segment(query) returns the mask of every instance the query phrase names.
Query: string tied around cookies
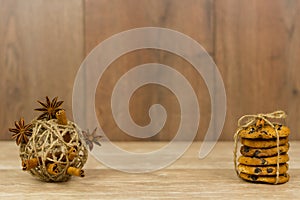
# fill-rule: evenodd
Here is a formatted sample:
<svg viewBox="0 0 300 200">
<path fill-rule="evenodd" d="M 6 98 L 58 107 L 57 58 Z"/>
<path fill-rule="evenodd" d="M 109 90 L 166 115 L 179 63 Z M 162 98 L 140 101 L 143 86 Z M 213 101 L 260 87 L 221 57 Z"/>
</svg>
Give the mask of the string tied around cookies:
<svg viewBox="0 0 300 200">
<path fill-rule="evenodd" d="M 280 140 L 278 131 L 275 127 L 275 123 L 270 121 L 270 120 L 275 119 L 285 119 L 287 116 L 285 112 L 283 111 L 276 111 L 274 112 L 265 114 L 247 115 L 242 116 L 238 121 L 238 128 L 234 136 L 234 164 L 236 173 L 239 175 L 239 172 L 237 168 L 237 149 L 240 131 L 256 123 L 266 123 L 272 127 L 275 131 L 276 135 L 277 151 L 277 165 L 276 178 L 276 182 L 273 184 L 278 184 L 279 178 L 279 171 L 280 163 L 279 158 L 280 160 L 280 154 L 279 150 Z"/>
</svg>

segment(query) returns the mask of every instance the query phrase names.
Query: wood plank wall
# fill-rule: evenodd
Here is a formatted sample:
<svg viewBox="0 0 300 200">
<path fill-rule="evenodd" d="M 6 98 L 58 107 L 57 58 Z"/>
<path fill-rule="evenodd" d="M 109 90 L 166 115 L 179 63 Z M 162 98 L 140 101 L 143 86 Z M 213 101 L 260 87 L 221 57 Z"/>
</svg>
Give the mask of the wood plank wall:
<svg viewBox="0 0 300 200">
<path fill-rule="evenodd" d="M 289 116 L 287 122 L 292 131 L 291 139 L 300 139 L 298 131 L 300 128 L 298 121 L 300 114 L 300 82 L 298 75 L 300 72 L 300 59 L 299 55 L 300 51 L 300 25 L 299 21 L 300 13 L 300 2 L 296 0 L 287 1 L 275 0 L 255 1 L 221 0 L 215 2 L 215 18 L 216 24 L 215 37 L 215 49 L 214 58 L 222 74 L 226 88 L 228 100 L 228 104 L 227 121 L 224 128 L 226 134 L 231 131 L 239 116 L 249 113 L 269 112 L 279 109 L 285 110 Z"/>
<path fill-rule="evenodd" d="M 100 42 L 112 35 L 125 30 L 139 27 L 150 26 L 164 27 L 176 30 L 184 33 L 192 37 L 198 41 L 203 41 L 202 44 L 211 54 L 213 51 L 213 24 L 211 12 L 213 8 L 212 1 L 208 0 L 204 1 L 192 0 L 185 1 L 177 0 L 152 1 L 146 0 L 128 0 L 124 1 L 120 0 L 107 0 L 101 1 L 91 0 L 86 5 L 86 51 L 87 53 Z M 208 126 L 210 114 L 210 102 L 205 84 L 201 77 L 191 65 L 183 59 L 170 53 L 156 50 L 141 50 L 129 53 L 116 60 L 102 77 L 97 91 L 97 95 L 96 99 L 105 100 L 106 103 L 96 104 L 100 123 L 104 130 L 110 138 L 115 140 L 121 138 L 128 140 L 132 140 L 133 138 L 124 133 L 116 124 L 113 119 L 110 107 L 110 99 L 113 87 L 118 79 L 127 71 L 133 67 L 145 63 L 160 63 L 171 66 L 187 77 L 196 92 L 198 98 L 201 105 L 201 120 L 198 138 L 203 138 Z M 149 106 L 155 103 L 163 105 L 168 113 L 168 118 L 164 127 L 160 133 L 149 139 L 152 140 L 166 140 L 170 139 L 176 134 L 180 120 L 180 111 L 178 102 L 173 94 L 164 87 L 160 87 L 157 85 L 152 84 L 143 87 L 136 92 L 133 97 L 130 105 L 132 117 L 138 125 L 145 125 L 150 122 L 148 115 Z M 101 17 L 105 15 L 105 20 Z"/>
<path fill-rule="evenodd" d="M 41 99 L 47 95 L 52 96 L 59 95 L 64 101 L 70 118 L 72 118 L 71 107 L 73 82 L 77 71 L 84 57 L 99 43 L 114 34 L 133 28 L 148 26 L 164 27 L 179 31 L 195 39 L 205 48 L 215 61 L 223 78 L 227 95 L 227 115 L 224 129 L 221 136 L 222 140 L 231 140 L 238 119 L 241 115 L 273 111 L 279 109 L 285 110 L 289 116 L 287 122 L 292 130 L 291 139 L 300 139 L 298 118 L 300 117 L 300 81 L 298 77 L 300 70 L 300 21 L 300 2 L 296 0 L 253 0 L 249 1 L 231 0 L 78 0 L 56 0 L 52 1 L 34 0 L 27 1 L 17 0 L 0 0 L 0 84 L 1 88 L 0 117 L 0 139 L 8 139 L 7 128 L 13 125 L 13 121 L 21 115 L 28 119 L 33 117 L 32 109 L 37 106 L 35 99 Z M 184 59 L 167 52 L 156 50 L 139 50 L 120 57 L 112 63 L 99 82 L 96 95 L 96 105 L 98 120 L 110 139 L 117 140 L 136 140 L 119 129 L 113 119 L 110 108 L 110 100 L 112 89 L 118 79 L 127 71 L 137 65 L 150 62 L 157 62 L 171 66 L 184 75 L 190 82 L 197 95 L 201 112 L 201 118 L 197 139 L 202 140 L 207 129 L 210 118 L 210 102 L 206 86 L 202 78 Z M 136 123 L 142 125 L 149 123 L 148 110 L 153 103 L 161 103 L 166 109 L 169 115 L 165 126 L 159 134 L 146 140 L 168 140 L 173 138 L 180 121 L 179 105 L 174 95 L 165 87 L 154 85 L 148 85 L 139 89 L 133 96 L 129 106 L 133 118 Z M 97 104 L 97 100 L 101 99 L 101 105 Z"/>
<path fill-rule="evenodd" d="M 33 109 L 39 106 L 36 100 L 43 100 L 47 94 L 51 97 L 58 96 L 65 100 L 65 107 L 68 112 L 68 115 L 71 119 L 72 88 L 76 73 L 84 57 L 84 30 L 83 1 L 79 0 L 53 0 L 49 1 L 41 0 L 32 0 L 28 1 L 18 0 L 0 0 L 0 88 L 1 86 L 0 95 L 1 99 L 0 104 L 0 139 L 6 139 L 11 138 L 7 128 L 13 126 L 13 122 L 23 116 L 27 122 L 37 115 Z"/>
</svg>

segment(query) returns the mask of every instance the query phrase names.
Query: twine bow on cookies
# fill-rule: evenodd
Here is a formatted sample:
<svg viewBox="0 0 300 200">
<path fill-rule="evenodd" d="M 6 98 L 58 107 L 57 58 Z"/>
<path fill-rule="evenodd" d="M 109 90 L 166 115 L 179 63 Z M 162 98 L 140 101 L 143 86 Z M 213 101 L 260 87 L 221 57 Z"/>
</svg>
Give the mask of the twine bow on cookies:
<svg viewBox="0 0 300 200">
<path fill-rule="evenodd" d="M 241 128 L 245 128 L 253 124 L 258 120 L 256 119 L 261 119 L 265 121 L 267 123 L 272 127 L 274 128 L 274 123 L 271 122 L 267 119 L 285 119 L 287 116 L 285 112 L 283 111 L 276 111 L 272 113 L 263 114 L 251 115 L 245 115 L 241 117 L 238 121 L 238 127 Z M 245 123 L 241 123 L 245 120 L 247 121 Z"/>
<path fill-rule="evenodd" d="M 277 163 L 276 182 L 273 184 L 278 184 L 279 178 L 279 159 L 280 155 L 279 148 L 279 144 L 280 140 L 278 130 L 276 129 L 274 124 L 277 124 L 275 123 L 270 121 L 270 119 L 285 119 L 287 116 L 285 112 L 283 111 L 276 111 L 274 112 L 265 114 L 249 115 L 245 115 L 241 117 L 238 121 L 238 128 L 234 136 L 234 159 L 235 171 L 239 176 L 239 172 L 237 168 L 237 150 L 239 135 L 240 131 L 256 123 L 258 119 L 259 120 L 262 120 L 269 125 L 275 130 L 277 141 Z"/>
</svg>

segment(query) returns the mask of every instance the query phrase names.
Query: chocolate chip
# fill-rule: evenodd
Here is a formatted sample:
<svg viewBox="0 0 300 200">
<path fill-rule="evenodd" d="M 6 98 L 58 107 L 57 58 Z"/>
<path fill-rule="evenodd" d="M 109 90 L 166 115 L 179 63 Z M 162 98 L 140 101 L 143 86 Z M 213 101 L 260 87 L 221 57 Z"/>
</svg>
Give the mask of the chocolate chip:
<svg viewBox="0 0 300 200">
<path fill-rule="evenodd" d="M 263 171 L 259 168 L 255 168 L 255 171 L 253 171 L 257 174 Z"/>
<path fill-rule="evenodd" d="M 250 150 L 251 149 L 247 146 L 244 146 L 243 148 L 244 152 L 248 153 Z"/>
<path fill-rule="evenodd" d="M 262 127 L 262 124 L 260 124 L 256 127 L 259 129 L 262 129 L 263 125 Z"/>
<path fill-rule="evenodd" d="M 262 131 L 260 132 L 266 135 L 269 134 L 265 131 Z"/>
<path fill-rule="evenodd" d="M 278 126 L 277 130 L 281 130 L 282 126 L 283 125 L 279 125 L 279 128 Z"/>
<path fill-rule="evenodd" d="M 253 175 L 249 175 L 248 177 L 254 181 L 256 181 L 258 177 Z"/>
<path fill-rule="evenodd" d="M 273 171 L 273 169 L 271 168 L 267 168 L 267 173 L 272 173 Z"/>
<path fill-rule="evenodd" d="M 255 132 L 255 129 L 252 127 L 249 132 L 249 134 L 251 134 Z"/>
<path fill-rule="evenodd" d="M 262 158 L 261 160 L 261 164 L 264 164 L 262 165 L 267 164 L 267 161 L 266 160 Z"/>
<path fill-rule="evenodd" d="M 255 157 L 258 157 L 261 152 L 262 151 L 256 150 L 254 154 Z"/>
</svg>

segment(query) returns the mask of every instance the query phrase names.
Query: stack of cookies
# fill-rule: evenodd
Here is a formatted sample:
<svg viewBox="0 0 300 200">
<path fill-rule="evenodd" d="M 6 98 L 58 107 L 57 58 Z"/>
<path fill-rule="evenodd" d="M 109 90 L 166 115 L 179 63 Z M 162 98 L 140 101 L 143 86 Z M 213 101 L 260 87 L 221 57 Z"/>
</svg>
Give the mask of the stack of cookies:
<svg viewBox="0 0 300 200">
<path fill-rule="evenodd" d="M 241 139 L 241 143 L 242 145 L 240 150 L 241 154 L 238 160 L 239 163 L 237 167 L 239 173 L 239 177 L 247 181 L 261 183 L 268 183 L 272 184 L 276 183 L 276 179 L 278 156 L 279 151 L 279 173 L 278 184 L 288 182 L 289 178 L 288 172 L 288 165 L 287 163 L 289 159 L 288 152 L 289 148 L 288 137 L 290 133 L 290 129 L 284 125 L 275 124 L 275 129 L 271 127 L 270 125 L 265 123 L 263 120 L 259 119 L 254 125 L 251 125 L 244 129 L 239 132 L 239 136 Z M 279 137 L 279 148 L 277 148 L 277 135 L 275 130 L 276 129 L 278 133 Z"/>
</svg>

